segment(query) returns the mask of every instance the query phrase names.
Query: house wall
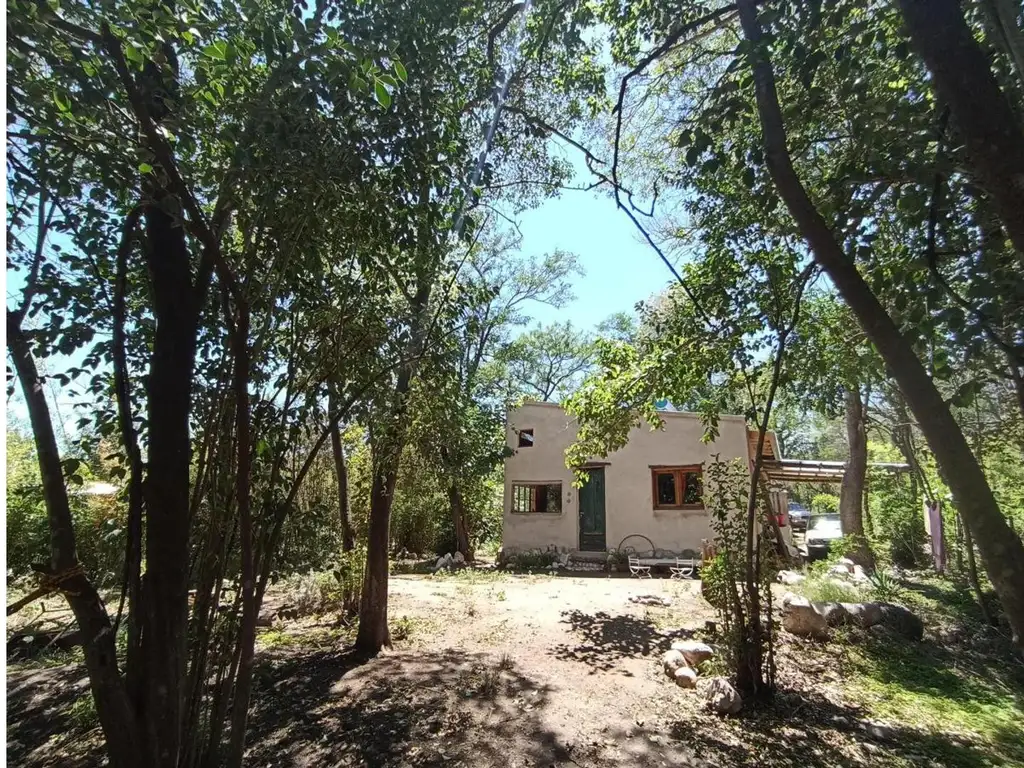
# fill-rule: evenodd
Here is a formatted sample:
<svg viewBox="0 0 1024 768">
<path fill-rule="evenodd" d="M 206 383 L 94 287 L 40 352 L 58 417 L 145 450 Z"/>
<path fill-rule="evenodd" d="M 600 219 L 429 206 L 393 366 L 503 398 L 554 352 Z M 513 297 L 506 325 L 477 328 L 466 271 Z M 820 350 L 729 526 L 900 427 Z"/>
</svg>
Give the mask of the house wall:
<svg viewBox="0 0 1024 768">
<path fill-rule="evenodd" d="M 659 548 L 678 552 L 684 549 L 700 550 L 701 541 L 712 536 L 706 510 L 657 510 L 653 508 L 651 466 L 703 464 L 710 461 L 717 452 L 722 460 L 737 458 L 748 461 L 746 426 L 742 416 L 721 416 L 719 438 L 712 444 L 702 444 L 703 426 L 695 414 L 665 412 L 663 430 L 653 432 L 646 425 L 632 430 L 626 447 L 594 463 L 605 463 L 606 509 L 606 545 L 615 549 L 628 534 L 644 534 Z M 508 551 L 555 547 L 571 550 L 578 549 L 578 492 L 572 486 L 573 472 L 565 466 L 565 450 L 575 441 L 576 425 L 560 406 L 544 403 L 527 403 L 507 414 L 506 440 L 516 454 L 505 460 L 503 547 Z M 562 513 L 512 513 L 512 485 L 523 483 L 562 483 Z M 518 449 L 518 429 L 533 428 L 534 446 Z"/>
</svg>

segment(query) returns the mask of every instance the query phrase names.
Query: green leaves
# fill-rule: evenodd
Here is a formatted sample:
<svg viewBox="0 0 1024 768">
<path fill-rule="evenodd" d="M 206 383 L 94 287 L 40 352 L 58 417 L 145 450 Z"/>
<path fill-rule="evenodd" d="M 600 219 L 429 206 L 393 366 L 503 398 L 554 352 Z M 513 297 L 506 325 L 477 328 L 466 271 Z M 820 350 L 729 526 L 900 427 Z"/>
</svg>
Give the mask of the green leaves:
<svg viewBox="0 0 1024 768">
<path fill-rule="evenodd" d="M 71 99 L 69 94 L 64 90 L 55 88 L 53 91 L 53 100 L 61 113 L 70 114 L 71 110 Z"/>
<path fill-rule="evenodd" d="M 393 70 L 397 78 L 403 83 L 407 83 L 407 73 L 405 67 L 400 61 L 396 60 L 393 63 Z"/>
<path fill-rule="evenodd" d="M 229 44 L 226 41 L 220 40 L 206 46 L 202 50 L 203 55 L 211 59 L 218 61 L 228 61 L 230 50 Z"/>
<path fill-rule="evenodd" d="M 386 109 L 391 105 L 391 95 L 385 83 L 378 78 L 375 82 L 375 99 L 380 105 Z"/>
</svg>

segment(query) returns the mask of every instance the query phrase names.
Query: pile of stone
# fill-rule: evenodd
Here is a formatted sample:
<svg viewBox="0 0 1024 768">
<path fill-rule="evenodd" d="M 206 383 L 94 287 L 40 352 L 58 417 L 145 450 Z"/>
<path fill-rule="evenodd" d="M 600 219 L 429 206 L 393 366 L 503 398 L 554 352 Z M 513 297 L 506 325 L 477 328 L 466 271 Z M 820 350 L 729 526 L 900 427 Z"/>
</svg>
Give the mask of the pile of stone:
<svg viewBox="0 0 1024 768">
<path fill-rule="evenodd" d="M 848 558 L 842 558 L 836 562 L 838 563 L 829 569 L 828 574 L 834 578 L 860 585 L 869 581 L 868 577 L 862 566 L 858 565 Z"/>
<path fill-rule="evenodd" d="M 830 627 L 853 626 L 863 629 L 882 627 L 902 637 L 915 641 L 921 640 L 923 633 L 923 622 L 905 607 L 883 602 L 852 603 L 814 602 L 788 592 L 783 598 L 782 607 L 783 628 L 792 634 L 819 639 L 827 638 Z"/>
<path fill-rule="evenodd" d="M 466 562 L 464 557 L 461 552 L 457 551 L 453 553 L 448 553 L 438 558 L 435 564 L 433 571 L 435 572 L 456 570 L 466 566 Z"/>
<path fill-rule="evenodd" d="M 627 601 L 634 603 L 643 605 L 667 607 L 672 605 L 672 599 L 666 596 L 647 594 L 642 595 L 634 595 L 629 597 Z"/>
<path fill-rule="evenodd" d="M 566 551 L 558 556 L 558 558 L 548 566 L 548 569 L 553 572 L 560 570 L 563 570 L 569 567 L 570 563 L 570 556 Z"/>
<path fill-rule="evenodd" d="M 704 643 L 696 641 L 675 641 L 662 657 L 662 667 L 666 675 L 680 687 L 686 689 L 698 689 L 709 708 L 720 714 L 737 714 L 742 707 L 742 699 L 726 678 L 717 677 L 698 681 L 698 670 L 702 664 L 715 655 L 712 647 Z"/>
</svg>

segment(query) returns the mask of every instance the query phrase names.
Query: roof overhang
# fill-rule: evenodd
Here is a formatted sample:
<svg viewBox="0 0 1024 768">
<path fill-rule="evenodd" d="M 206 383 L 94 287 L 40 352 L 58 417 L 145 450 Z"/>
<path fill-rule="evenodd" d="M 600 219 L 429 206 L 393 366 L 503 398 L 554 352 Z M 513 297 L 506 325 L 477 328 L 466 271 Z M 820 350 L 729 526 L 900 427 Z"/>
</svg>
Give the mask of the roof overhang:
<svg viewBox="0 0 1024 768">
<path fill-rule="evenodd" d="M 841 482 L 846 468 L 846 462 L 787 459 L 770 459 L 766 458 L 762 466 L 769 480 L 776 482 L 827 482 L 832 483 Z M 867 468 L 896 473 L 910 470 L 909 465 L 896 463 L 870 463 Z"/>
</svg>

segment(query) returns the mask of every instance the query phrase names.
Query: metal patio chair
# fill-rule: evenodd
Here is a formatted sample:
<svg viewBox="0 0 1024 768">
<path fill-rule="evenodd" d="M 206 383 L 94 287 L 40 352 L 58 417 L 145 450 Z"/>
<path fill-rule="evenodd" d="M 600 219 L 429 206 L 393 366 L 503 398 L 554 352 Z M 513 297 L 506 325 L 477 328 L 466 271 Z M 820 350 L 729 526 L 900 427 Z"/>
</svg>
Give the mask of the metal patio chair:
<svg viewBox="0 0 1024 768">
<path fill-rule="evenodd" d="M 641 578 L 652 578 L 651 573 L 651 567 L 642 565 L 639 558 L 633 555 L 628 555 L 628 565 L 630 572 L 634 577 Z"/>
</svg>

